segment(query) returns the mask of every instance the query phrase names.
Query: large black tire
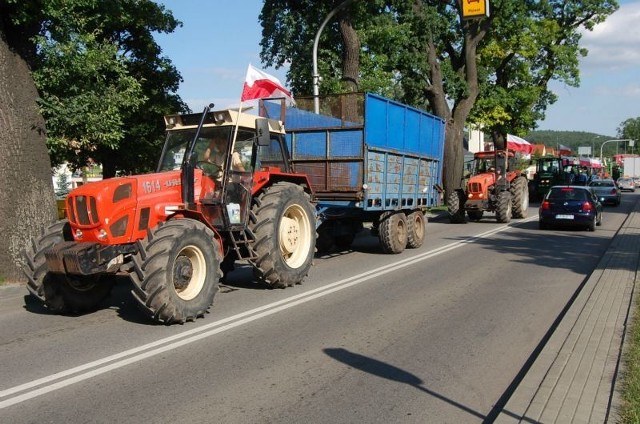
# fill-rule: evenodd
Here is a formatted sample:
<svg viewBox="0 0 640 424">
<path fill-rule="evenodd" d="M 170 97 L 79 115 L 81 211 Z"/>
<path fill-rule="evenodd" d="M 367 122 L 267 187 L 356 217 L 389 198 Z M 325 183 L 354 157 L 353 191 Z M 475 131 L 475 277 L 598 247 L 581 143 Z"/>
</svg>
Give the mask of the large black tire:
<svg viewBox="0 0 640 424">
<path fill-rule="evenodd" d="M 529 203 L 528 182 L 525 177 L 517 177 L 511 184 L 510 189 L 512 201 L 512 212 L 513 218 L 527 218 Z"/>
<path fill-rule="evenodd" d="M 52 273 L 48 273 L 44 251 L 49 248 L 63 241 L 72 241 L 71 227 L 65 218 L 52 224 L 47 227 L 42 229 L 39 237 L 34 237 L 24 251 L 25 264 L 23 267 L 23 271 L 28 280 L 27 284 L 27 288 L 31 295 L 45 303 L 43 281 L 51 277 Z"/>
<path fill-rule="evenodd" d="M 80 314 L 90 312 L 96 310 L 100 304 L 109 296 L 115 284 L 115 275 L 98 275 L 82 276 L 58 274 L 52 274 L 43 281 L 43 287 L 45 299 L 45 304 L 50 311 L 62 314 Z"/>
<path fill-rule="evenodd" d="M 407 239 L 407 248 L 418 248 L 422 246 L 424 242 L 426 229 L 426 221 L 423 213 L 421 210 L 417 210 L 410 213 L 407 217 L 407 224 L 408 228 Z"/>
<path fill-rule="evenodd" d="M 214 232 L 202 223 L 191 219 L 176 219 L 159 225 L 149 231 L 146 238 L 138 242 L 138 252 L 133 258 L 134 269 L 131 275 L 133 286 L 133 295 L 144 312 L 153 319 L 166 324 L 183 323 L 203 316 L 212 305 L 222 273 L 220 267 L 222 255 Z"/>
<path fill-rule="evenodd" d="M 397 254 L 402 252 L 407 245 L 408 239 L 407 216 L 402 212 L 384 212 L 380 218 L 379 229 L 379 237 L 380 243 L 384 252 L 387 253 Z"/>
<path fill-rule="evenodd" d="M 501 191 L 498 195 L 497 203 L 495 212 L 496 216 L 497 222 L 502 223 L 506 223 L 510 222 L 512 215 L 512 206 L 511 193 L 508 191 Z"/>
<path fill-rule="evenodd" d="M 466 223 L 465 216 L 464 204 L 466 199 L 463 190 L 456 190 L 447 194 L 447 205 L 449 217 L 451 223 Z"/>
<path fill-rule="evenodd" d="M 252 207 L 252 215 L 249 226 L 255 237 L 253 248 L 257 257 L 252 263 L 254 267 L 254 275 L 261 281 L 274 288 L 283 288 L 301 283 L 307 275 L 312 264 L 316 244 L 315 217 L 314 210 L 308 196 L 301 187 L 287 182 L 279 182 L 268 188 L 254 200 Z"/>
</svg>

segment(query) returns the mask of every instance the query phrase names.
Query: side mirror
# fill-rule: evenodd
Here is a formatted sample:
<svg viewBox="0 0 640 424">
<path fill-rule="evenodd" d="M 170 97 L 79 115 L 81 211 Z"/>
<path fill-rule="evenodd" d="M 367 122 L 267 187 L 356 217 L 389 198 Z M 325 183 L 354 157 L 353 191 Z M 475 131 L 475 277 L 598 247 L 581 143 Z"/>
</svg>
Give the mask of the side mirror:
<svg viewBox="0 0 640 424">
<path fill-rule="evenodd" d="M 270 145 L 271 139 L 269 129 L 269 124 L 268 119 L 262 118 L 257 118 L 255 122 L 257 143 L 260 146 L 266 146 Z"/>
</svg>

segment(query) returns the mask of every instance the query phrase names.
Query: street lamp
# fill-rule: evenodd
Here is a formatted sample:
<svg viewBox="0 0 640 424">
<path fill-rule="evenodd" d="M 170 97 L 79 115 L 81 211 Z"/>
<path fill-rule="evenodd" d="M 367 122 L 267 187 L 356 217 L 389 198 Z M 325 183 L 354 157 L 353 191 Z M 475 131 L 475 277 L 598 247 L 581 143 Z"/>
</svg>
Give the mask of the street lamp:
<svg viewBox="0 0 640 424">
<path fill-rule="evenodd" d="M 320 76 L 318 73 L 317 56 L 317 52 L 319 40 L 321 33 L 328 22 L 340 9 L 356 0 L 346 0 L 335 8 L 326 16 L 324 20 L 321 24 L 317 32 L 314 40 L 312 60 L 313 62 L 313 69 L 312 78 L 314 102 L 314 111 L 317 115 L 319 112 L 319 88 Z"/>
<path fill-rule="evenodd" d="M 630 142 L 634 140 L 628 139 L 610 139 L 612 140 L 608 140 L 604 141 L 601 145 L 600 154 L 600 161 L 602 165 L 604 165 L 603 158 L 603 147 L 606 143 L 613 142 L 622 142 L 620 141 L 626 142 Z"/>
</svg>

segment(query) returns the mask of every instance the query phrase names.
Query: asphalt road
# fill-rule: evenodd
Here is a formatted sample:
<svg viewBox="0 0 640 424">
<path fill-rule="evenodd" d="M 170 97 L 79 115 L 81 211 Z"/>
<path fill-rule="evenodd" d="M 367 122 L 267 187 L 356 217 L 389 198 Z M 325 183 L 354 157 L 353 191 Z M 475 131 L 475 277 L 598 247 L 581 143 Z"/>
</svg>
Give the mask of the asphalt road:
<svg viewBox="0 0 640 424">
<path fill-rule="evenodd" d="M 538 230 L 536 205 L 532 205 L 528 219 L 498 225 L 490 214 L 482 222 L 456 226 L 445 221 L 428 223 L 425 246 L 396 255 L 382 255 L 376 240 L 363 231 L 351 251 L 317 258 L 305 284 L 284 290 L 267 290 L 251 282 L 251 270 L 241 266 L 218 295 L 211 313 L 195 323 L 169 327 L 146 322 L 129 295 L 126 282 L 119 285 L 100 311 L 80 317 L 53 316 L 26 296 L 26 288 L 14 286 L 0 288 L 0 422 L 15 423 L 356 423 L 484 422 L 489 420 L 572 297 L 587 278 L 627 214 L 636 194 L 624 194 L 621 207 L 606 207 L 603 225 L 593 233 L 573 230 Z"/>
</svg>

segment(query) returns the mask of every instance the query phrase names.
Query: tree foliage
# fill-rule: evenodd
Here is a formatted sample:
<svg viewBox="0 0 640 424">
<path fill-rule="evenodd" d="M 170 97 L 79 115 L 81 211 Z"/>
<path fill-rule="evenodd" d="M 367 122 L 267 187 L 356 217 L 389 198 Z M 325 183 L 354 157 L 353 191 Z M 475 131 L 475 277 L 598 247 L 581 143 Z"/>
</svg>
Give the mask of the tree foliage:
<svg viewBox="0 0 640 424">
<path fill-rule="evenodd" d="M 620 124 L 617 130 L 617 137 L 620 139 L 630 139 L 635 141 L 635 145 L 636 149 L 640 148 L 640 117 L 635 118 L 630 118 L 626 120 Z"/>
<path fill-rule="evenodd" d="M 318 71 L 321 76 L 320 93 L 325 94 L 349 91 L 373 91 L 392 96 L 393 84 L 393 66 L 387 66 L 390 62 L 376 45 L 395 36 L 394 32 L 388 33 L 389 25 L 375 25 L 380 20 L 385 21 L 388 17 L 381 12 L 385 5 L 383 0 L 371 0 L 366 2 L 356 1 L 346 7 L 338 10 L 334 19 L 329 21 L 321 33 L 318 45 Z M 333 0 L 321 2 L 310 0 L 265 0 L 259 19 L 262 26 L 261 59 L 268 66 L 280 67 L 288 65 L 287 82 L 295 95 L 312 95 L 312 57 L 314 41 L 321 24 L 327 15 L 342 4 L 346 0 Z M 344 71 L 343 61 L 348 49 L 343 39 L 345 25 L 353 25 L 357 39 L 360 54 L 356 81 Z M 310 15 L 309 10 L 315 11 Z"/>
<path fill-rule="evenodd" d="M 85 166 L 89 158 L 103 164 L 104 176 L 113 176 L 117 172 L 128 173 L 149 171 L 155 167 L 162 145 L 164 129 L 161 115 L 187 110 L 186 106 L 175 93 L 182 78 L 168 58 L 162 57 L 160 48 L 154 40 L 152 32 L 173 32 L 180 24 L 164 7 L 149 0 L 117 0 L 106 2 L 99 0 L 42 0 L 36 3 L 7 0 L 13 7 L 14 23 L 24 28 L 36 29 L 29 39 L 33 46 L 30 58 L 35 82 L 41 94 L 40 105 L 48 125 L 48 143 L 53 165 L 68 161 L 75 169 Z"/>
<path fill-rule="evenodd" d="M 163 57 L 152 36 L 152 32 L 171 32 L 180 24 L 164 7 L 149 0 L 0 0 L 0 146 L 8 158 L 0 167 L 0 179 L 7 184 L 0 192 L 0 229 L 4 235 L 0 243 L 0 279 L 19 279 L 23 247 L 56 217 L 56 211 L 50 161 L 46 145 L 48 141 L 55 164 L 65 160 L 78 167 L 84 166 L 89 157 L 103 164 L 104 176 L 114 175 L 116 171 L 139 172 L 154 168 L 161 149 L 164 129 L 162 115 L 187 109 L 175 92 L 182 79 L 168 58 Z M 43 116 L 47 117 L 48 125 L 46 129 Z"/>
<path fill-rule="evenodd" d="M 551 0 L 543 2 L 532 0 L 491 0 L 491 17 L 482 19 L 462 20 L 458 2 L 429 0 L 376 0 L 368 2 L 356 2 L 340 13 L 348 15 L 362 43 L 359 89 L 375 91 L 406 103 L 432 111 L 447 122 L 445 146 L 444 181 L 446 191 L 455 189 L 462 176 L 464 126 L 469 122 L 481 125 L 492 134 L 497 145 L 503 145 L 506 133 L 522 134 L 535 127 L 535 122 L 543 118 L 546 107 L 557 99 L 548 88 L 549 81 L 557 80 L 569 85 L 579 85 L 578 57 L 587 53 L 579 47 L 580 28 L 589 29 L 604 19 L 617 8 L 617 2 L 606 0 Z M 311 85 L 311 54 L 312 40 L 323 18 L 338 2 L 324 2 L 309 15 L 309 1 L 266 0 L 260 18 L 263 27 L 262 58 L 267 65 L 282 66 L 290 62 L 288 81 L 296 92 L 309 92 Z M 321 93 L 340 91 L 340 44 L 338 26 L 328 24 L 321 38 L 322 49 L 318 53 L 322 80 Z"/>
</svg>

